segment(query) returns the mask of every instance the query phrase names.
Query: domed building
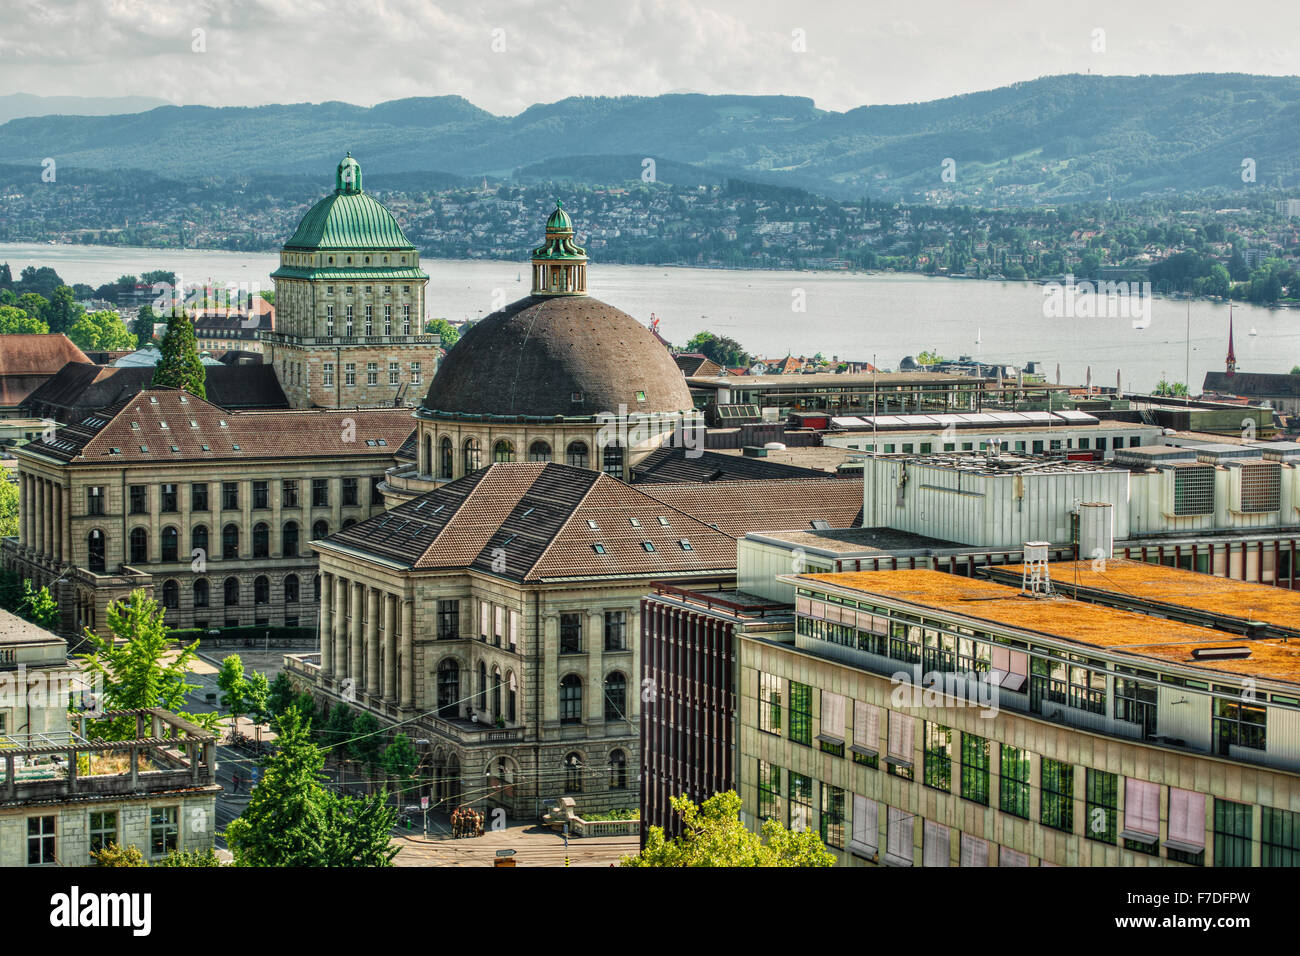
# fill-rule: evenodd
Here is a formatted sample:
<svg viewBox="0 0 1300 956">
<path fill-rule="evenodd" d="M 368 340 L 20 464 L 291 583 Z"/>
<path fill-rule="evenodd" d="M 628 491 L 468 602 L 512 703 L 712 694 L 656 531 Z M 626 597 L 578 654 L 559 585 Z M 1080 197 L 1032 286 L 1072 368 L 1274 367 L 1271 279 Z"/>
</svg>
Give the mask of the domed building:
<svg viewBox="0 0 1300 956">
<path fill-rule="evenodd" d="M 437 368 L 439 337 L 424 333 L 425 290 L 429 277 L 420 268 L 419 254 L 389 210 L 363 190 L 361 165 L 349 155 L 337 166 L 335 191 L 311 207 L 281 251 L 279 268 L 273 274 L 277 312 L 275 331 L 263 334 L 265 360 L 272 365 L 293 408 L 335 408 L 410 402 Z"/>
<path fill-rule="evenodd" d="M 546 223 L 544 243 L 532 252 L 532 293 L 476 323 L 447 354 L 417 412 L 418 452 L 415 465 L 390 471 L 385 490 L 391 506 L 495 462 L 554 462 L 604 472 L 625 481 L 633 464 L 698 420 L 687 384 L 671 355 L 648 329 L 627 313 L 587 295 L 587 255 L 575 242 L 571 219 L 559 203 Z"/>
</svg>

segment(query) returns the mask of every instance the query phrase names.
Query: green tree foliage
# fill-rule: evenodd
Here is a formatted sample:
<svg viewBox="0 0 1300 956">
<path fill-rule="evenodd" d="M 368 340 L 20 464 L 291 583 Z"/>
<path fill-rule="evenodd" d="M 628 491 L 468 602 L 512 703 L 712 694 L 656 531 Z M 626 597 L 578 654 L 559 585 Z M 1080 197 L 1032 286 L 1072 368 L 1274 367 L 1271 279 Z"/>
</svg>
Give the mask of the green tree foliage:
<svg viewBox="0 0 1300 956">
<path fill-rule="evenodd" d="M 698 333 L 687 342 L 685 351 L 701 353 L 716 363 L 724 367 L 749 366 L 753 357 L 743 349 L 737 341 L 728 337 L 715 335 L 715 333 L 706 330 Z"/>
<path fill-rule="evenodd" d="M 17 307 L 30 317 L 40 320 L 48 325 L 47 316 L 49 305 L 49 301 L 39 294 L 27 292 L 19 296 L 17 303 Z"/>
<path fill-rule="evenodd" d="M 108 606 L 107 621 L 111 636 L 105 639 L 87 628 L 83 635 L 95 650 L 80 657 L 88 672 L 100 680 L 103 691 L 103 710 L 121 710 L 162 707 L 210 731 L 216 731 L 219 716 L 216 712 L 196 715 L 184 711 L 185 695 L 199 686 L 184 679 L 197 655 L 198 641 L 177 649 L 169 639 L 163 609 L 141 589 L 137 589 L 124 601 L 115 601 Z M 96 735 L 109 740 L 132 739 L 137 731 L 133 718 L 117 718 L 111 721 L 94 721 L 91 729 Z"/>
<path fill-rule="evenodd" d="M 170 387 L 183 390 L 200 398 L 206 398 L 205 382 L 206 372 L 199 358 L 193 326 L 186 315 L 173 313 L 167 320 L 167 329 L 161 345 L 161 358 L 156 366 L 151 383 L 152 387 Z"/>
<path fill-rule="evenodd" d="M 263 771 L 259 784 L 253 789 L 248 807 L 224 832 L 238 866 L 388 866 L 398 851 L 389 838 L 398 813 L 386 804 L 386 793 L 360 800 L 340 796 L 325 788 L 323 774 L 324 754 L 310 739 L 309 726 L 292 706 L 282 716 L 278 752 L 262 762 Z"/>
<path fill-rule="evenodd" d="M 109 310 L 80 315 L 65 332 L 68 336 L 82 351 L 106 351 L 129 350 L 136 348 L 136 338 L 126 327 L 117 313 Z"/>
<path fill-rule="evenodd" d="M 44 585 L 38 589 L 33 588 L 31 580 L 24 580 L 23 585 L 24 594 L 19 609 L 19 614 L 26 619 L 51 631 L 57 624 L 59 615 L 58 606 L 48 587 Z"/>
<path fill-rule="evenodd" d="M 140 307 L 131 326 L 131 331 L 135 337 L 135 348 L 142 348 L 152 340 L 154 333 L 154 326 L 157 321 L 157 317 L 152 307 L 146 304 Z"/>
<path fill-rule="evenodd" d="M 934 365 L 943 361 L 943 357 L 936 351 L 924 350 L 917 356 L 916 360 L 919 365 L 926 366 Z"/>
<path fill-rule="evenodd" d="M 259 725 L 265 722 L 271 715 L 269 699 L 269 683 L 265 674 L 258 671 L 253 671 L 246 680 L 246 696 L 247 712 Z"/>
<path fill-rule="evenodd" d="M 68 333 L 84 314 L 84 310 L 76 301 L 73 289 L 66 285 L 59 285 L 54 291 L 44 317 L 51 330 L 57 333 Z"/>
<path fill-rule="evenodd" d="M 123 847 L 114 842 L 106 845 L 100 849 L 90 851 L 90 856 L 100 867 L 147 867 L 148 865 L 139 847 L 133 844 Z"/>
<path fill-rule="evenodd" d="M 248 684 L 241 658 L 232 653 L 223 659 L 216 679 L 217 686 L 221 690 L 220 703 L 230 714 L 232 733 L 237 726 L 239 717 L 248 712 Z"/>
<path fill-rule="evenodd" d="M 268 688 L 267 703 L 268 709 L 272 715 L 278 715 L 284 712 L 294 701 L 296 695 L 292 681 L 285 670 L 281 670 L 270 684 Z"/>
<path fill-rule="evenodd" d="M 670 799 L 673 809 L 682 818 L 683 832 L 678 838 L 667 840 L 662 827 L 650 826 L 646 844 L 639 856 L 623 858 L 620 865 L 638 867 L 824 867 L 834 865 L 834 858 L 825 848 L 817 834 L 811 831 L 791 832 L 774 820 L 764 821 L 761 836 L 747 829 L 739 819 L 741 800 L 733 790 L 713 795 L 698 807 L 684 795 Z"/>
<path fill-rule="evenodd" d="M 12 306 L 0 306 L 0 334 L 23 333 L 29 333 L 44 334 L 49 332 L 48 324 L 40 319 L 31 316 L 18 307 Z"/>
<path fill-rule="evenodd" d="M 442 348 L 449 350 L 458 342 L 461 334 L 459 329 L 444 318 L 436 318 L 426 321 L 425 328 L 425 334 L 439 334 Z"/>
<path fill-rule="evenodd" d="M 34 293 L 48 301 L 54 296 L 55 290 L 65 284 L 53 268 L 29 266 L 23 269 L 19 281 L 15 284 L 16 290 L 22 293 Z"/>
<path fill-rule="evenodd" d="M 350 759 L 352 752 L 350 739 L 353 735 L 354 712 L 344 704 L 338 704 L 330 710 L 324 729 L 324 735 L 327 748 L 340 763 Z"/>
<path fill-rule="evenodd" d="M 383 767 L 393 781 L 399 792 L 404 792 L 412 786 L 418 763 L 418 758 L 410 740 L 404 733 L 397 733 L 383 753 Z"/>
<path fill-rule="evenodd" d="M 205 868 L 222 866 L 214 848 L 187 851 L 173 850 L 153 865 L 159 867 L 170 867 Z"/>
<path fill-rule="evenodd" d="M 384 744 L 379 722 L 368 712 L 362 712 L 355 720 L 352 727 L 353 742 L 351 748 L 357 760 L 362 763 L 372 784 L 375 778 L 383 767 Z"/>
<path fill-rule="evenodd" d="M 10 537 L 18 535 L 20 530 L 19 523 L 20 494 L 17 483 L 8 481 L 5 477 L 0 477 L 0 537 Z"/>
</svg>

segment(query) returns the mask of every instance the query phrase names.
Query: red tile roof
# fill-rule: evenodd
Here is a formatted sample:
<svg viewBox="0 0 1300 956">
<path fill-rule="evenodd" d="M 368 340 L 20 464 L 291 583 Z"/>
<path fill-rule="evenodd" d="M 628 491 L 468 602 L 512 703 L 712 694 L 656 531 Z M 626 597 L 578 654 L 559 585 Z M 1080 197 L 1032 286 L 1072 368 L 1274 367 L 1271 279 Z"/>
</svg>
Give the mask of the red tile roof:
<svg viewBox="0 0 1300 956">
<path fill-rule="evenodd" d="M 16 407 L 69 362 L 88 362 L 86 355 L 63 334 L 42 334 L 14 333 L 0 336 L 0 407 Z"/>
</svg>

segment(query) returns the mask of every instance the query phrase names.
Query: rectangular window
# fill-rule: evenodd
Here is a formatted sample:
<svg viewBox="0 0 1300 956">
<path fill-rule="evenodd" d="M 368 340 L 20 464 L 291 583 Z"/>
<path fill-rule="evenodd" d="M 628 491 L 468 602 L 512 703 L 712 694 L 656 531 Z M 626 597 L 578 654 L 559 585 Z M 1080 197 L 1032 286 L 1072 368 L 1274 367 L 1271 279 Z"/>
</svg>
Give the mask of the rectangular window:
<svg viewBox="0 0 1300 956">
<path fill-rule="evenodd" d="M 389 384 L 395 386 L 400 384 L 400 367 L 398 362 L 389 362 Z"/>
<path fill-rule="evenodd" d="M 416 361 L 410 363 L 410 379 L 412 384 L 419 384 L 422 382 L 421 363 Z"/>
<path fill-rule="evenodd" d="M 896 866 L 911 866 L 913 862 L 914 845 L 913 818 L 911 814 L 892 806 L 887 808 L 887 835 L 886 862 Z"/>
<path fill-rule="evenodd" d="M 1025 819 L 1030 818 L 1030 756 L 1027 751 L 1008 745 L 1001 745 L 1000 808 L 1003 812 Z"/>
<path fill-rule="evenodd" d="M 383 484 L 384 478 L 383 474 L 370 477 L 370 505 L 376 508 L 381 507 L 384 502 L 384 496 L 380 486 Z"/>
<path fill-rule="evenodd" d="M 299 480 L 294 480 L 286 479 L 282 481 L 282 499 L 281 503 L 283 508 L 296 508 L 299 504 Z"/>
<path fill-rule="evenodd" d="M 1216 798 L 1214 808 L 1215 848 L 1215 867 L 1229 866 L 1244 867 L 1252 865 L 1252 806 Z"/>
<path fill-rule="evenodd" d="M 790 680 L 790 741 L 810 746 L 812 742 L 812 687 Z"/>
<path fill-rule="evenodd" d="M 131 485 L 129 488 L 129 506 L 130 514 L 148 514 L 147 497 L 147 487 L 143 485 Z"/>
<path fill-rule="evenodd" d="M 1214 716 L 1212 722 L 1212 732 L 1217 753 L 1221 756 L 1231 756 L 1230 747 L 1237 747 L 1263 751 L 1266 747 L 1266 710 L 1264 706 L 1216 696 L 1214 700 Z"/>
<path fill-rule="evenodd" d="M 582 632 L 581 613 L 561 613 L 560 618 L 560 653 L 581 653 L 581 636 Z"/>
<path fill-rule="evenodd" d="M 923 778 L 924 785 L 947 792 L 951 790 L 952 734 L 951 729 L 927 720 L 924 724 L 924 745 Z"/>
<path fill-rule="evenodd" d="M 1300 813 L 1262 806 L 1261 837 L 1261 866 L 1270 867 L 1291 867 L 1300 866 Z"/>
<path fill-rule="evenodd" d="M 914 778 L 913 762 L 915 718 L 890 711 L 888 718 L 888 740 L 887 771 L 892 774 L 910 780 Z"/>
<path fill-rule="evenodd" d="M 238 482 L 222 482 L 222 506 L 223 510 L 239 510 L 239 487 Z"/>
<path fill-rule="evenodd" d="M 801 832 L 810 829 L 813 810 L 813 791 L 811 778 L 792 771 L 788 773 L 789 787 L 788 794 L 790 815 L 789 830 L 796 832 Z"/>
<path fill-rule="evenodd" d="M 990 744 L 988 740 L 979 736 L 962 732 L 962 745 L 961 796 L 988 807 L 990 796 Z"/>
<path fill-rule="evenodd" d="M 1114 845 L 1116 841 L 1118 818 L 1118 777 L 1114 774 L 1088 768 L 1086 775 L 1085 836 L 1089 839 Z"/>
<path fill-rule="evenodd" d="M 209 491 L 207 483 L 193 483 L 191 486 L 191 511 L 209 511 L 208 495 Z"/>
<path fill-rule="evenodd" d="M 373 335 L 373 305 L 366 305 L 364 308 L 364 333 L 367 337 Z"/>
<path fill-rule="evenodd" d="M 983 839 L 974 837 L 962 832 L 960 843 L 960 867 L 987 867 L 989 863 L 989 854 L 990 846 L 988 841 Z"/>
<path fill-rule="evenodd" d="M 351 338 L 354 334 L 354 305 L 347 305 L 345 308 L 345 336 Z"/>
<path fill-rule="evenodd" d="M 346 507 L 349 506 L 356 506 L 358 503 L 358 483 L 356 477 L 346 477 L 342 479 L 342 505 Z"/>
<path fill-rule="evenodd" d="M 178 807 L 170 807 L 154 808 L 150 809 L 150 847 L 152 857 L 161 857 L 178 848 Z"/>
<path fill-rule="evenodd" d="M 52 815 L 47 816 L 29 817 L 27 821 L 27 865 L 57 865 L 56 844 L 56 818 Z"/>
<path fill-rule="evenodd" d="M 487 602 L 480 602 L 480 631 L 479 640 L 486 642 L 488 638 L 491 621 L 491 605 Z"/>
<path fill-rule="evenodd" d="M 849 850 L 871 859 L 878 851 L 879 838 L 878 827 L 878 805 L 876 801 L 855 794 L 853 800 L 852 835 Z"/>
<path fill-rule="evenodd" d="M 951 845 L 950 828 L 926 819 L 923 828 L 923 866 L 928 867 L 947 867 L 950 863 Z"/>
<path fill-rule="evenodd" d="M 384 307 L 384 336 L 392 336 L 392 306 L 387 303 Z"/>
<path fill-rule="evenodd" d="M 366 367 L 367 369 L 367 385 L 373 386 L 378 384 L 378 366 L 376 362 L 368 362 Z"/>
<path fill-rule="evenodd" d="M 269 509 L 270 505 L 269 494 L 269 482 L 265 481 L 254 481 L 252 488 L 254 509 Z"/>
<path fill-rule="evenodd" d="M 508 645 L 511 650 L 516 649 L 518 644 L 518 636 L 519 612 L 512 609 L 509 612 L 509 624 Z"/>
<path fill-rule="evenodd" d="M 1203 865 L 1204 861 L 1206 822 L 1206 794 L 1170 786 L 1169 793 L 1167 838 L 1164 842 L 1168 859 L 1193 865 Z"/>
<path fill-rule="evenodd" d="M 781 680 L 778 676 L 760 672 L 759 677 L 759 708 L 758 721 L 759 729 L 765 732 L 780 736 L 783 728 Z"/>
<path fill-rule="evenodd" d="M 844 845 L 845 790 L 821 782 L 820 787 L 821 808 L 820 819 L 820 833 L 823 843 L 830 847 L 842 849 Z"/>
<path fill-rule="evenodd" d="M 438 639 L 457 639 L 459 635 L 459 600 L 437 600 Z"/>
<path fill-rule="evenodd" d="M 493 637 L 496 646 L 501 646 L 505 628 L 505 608 L 498 606 L 494 606 Z"/>
<path fill-rule="evenodd" d="M 312 481 L 312 507 L 329 507 L 329 490 L 328 479 L 324 478 L 314 478 Z"/>
<path fill-rule="evenodd" d="M 326 306 L 326 335 L 332 338 L 334 334 L 335 312 L 335 308 L 332 304 Z"/>
<path fill-rule="evenodd" d="M 860 701 L 854 701 L 854 720 L 852 752 L 854 762 L 874 768 L 878 767 L 879 729 L 880 708 Z"/>
<path fill-rule="evenodd" d="M 759 759 L 758 764 L 758 816 L 760 820 L 772 819 L 784 823 L 781 783 L 781 768 Z"/>
<path fill-rule="evenodd" d="M 345 368 L 344 372 L 345 376 L 344 384 L 347 386 L 356 386 L 356 363 L 345 363 Z"/>
<path fill-rule="evenodd" d="M 93 852 L 101 850 L 111 844 L 119 844 L 117 821 L 117 813 L 113 811 L 93 812 L 89 813 L 89 849 Z"/>
<path fill-rule="evenodd" d="M 87 513 L 91 516 L 100 516 L 104 515 L 104 501 L 103 490 L 101 486 L 89 486 L 87 489 Z"/>
<path fill-rule="evenodd" d="M 327 362 L 322 364 L 322 386 L 331 387 L 334 385 L 334 363 Z"/>
<path fill-rule="evenodd" d="M 1073 766 L 1048 758 L 1043 758 L 1040 767 L 1040 779 L 1041 799 L 1040 820 L 1043 825 L 1067 832 L 1073 832 Z"/>
<path fill-rule="evenodd" d="M 604 616 L 605 651 L 617 651 L 626 650 L 626 613 L 622 611 L 605 611 Z"/>
<path fill-rule="evenodd" d="M 1158 855 L 1160 784 L 1129 778 L 1125 778 L 1125 789 L 1124 827 L 1120 835 L 1123 839 L 1125 849 L 1149 855 Z"/>
</svg>

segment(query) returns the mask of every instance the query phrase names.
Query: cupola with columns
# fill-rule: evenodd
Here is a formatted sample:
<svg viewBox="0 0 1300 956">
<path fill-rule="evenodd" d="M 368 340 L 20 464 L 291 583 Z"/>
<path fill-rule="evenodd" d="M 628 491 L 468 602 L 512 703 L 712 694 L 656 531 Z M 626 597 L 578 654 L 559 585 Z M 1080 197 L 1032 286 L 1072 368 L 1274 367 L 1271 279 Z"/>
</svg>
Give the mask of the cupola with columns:
<svg viewBox="0 0 1300 956">
<path fill-rule="evenodd" d="M 533 251 L 531 260 L 533 273 L 532 294 L 536 296 L 571 296 L 586 295 L 586 275 L 588 259 L 584 249 L 574 242 L 574 230 L 569 215 L 562 209 L 562 202 L 557 199 L 556 208 L 546 222 L 544 243 Z"/>
</svg>

